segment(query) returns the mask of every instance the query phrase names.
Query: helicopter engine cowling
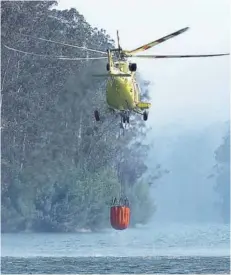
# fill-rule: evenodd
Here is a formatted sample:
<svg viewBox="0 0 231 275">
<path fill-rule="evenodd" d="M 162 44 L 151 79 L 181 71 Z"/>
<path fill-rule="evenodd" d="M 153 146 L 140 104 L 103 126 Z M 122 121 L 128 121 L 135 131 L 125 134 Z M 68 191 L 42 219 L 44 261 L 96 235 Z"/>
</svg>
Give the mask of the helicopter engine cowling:
<svg viewBox="0 0 231 275">
<path fill-rule="evenodd" d="M 135 63 L 130 63 L 129 65 L 129 69 L 131 72 L 135 72 L 137 69 L 137 64 Z"/>
</svg>

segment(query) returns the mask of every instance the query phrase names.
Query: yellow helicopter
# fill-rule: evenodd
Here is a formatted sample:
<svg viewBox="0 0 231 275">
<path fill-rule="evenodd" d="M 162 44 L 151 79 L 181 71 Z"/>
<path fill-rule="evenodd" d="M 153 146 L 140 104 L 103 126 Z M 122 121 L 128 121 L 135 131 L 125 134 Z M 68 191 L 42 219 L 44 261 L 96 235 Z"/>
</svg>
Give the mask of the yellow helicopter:
<svg viewBox="0 0 231 275">
<path fill-rule="evenodd" d="M 22 35 L 36 39 L 79 49 L 102 54 L 107 56 L 101 57 L 71 58 L 64 56 L 55 56 L 32 53 L 20 50 L 4 45 L 8 49 L 14 51 L 46 58 L 54 58 L 64 60 L 91 60 L 108 59 L 106 66 L 107 73 L 93 75 L 99 77 L 108 77 L 106 92 L 106 99 L 109 109 L 114 112 L 119 112 L 121 119 L 121 128 L 124 128 L 123 124 L 129 123 L 131 113 L 134 112 L 142 115 L 145 122 L 148 118 L 148 110 L 152 103 L 140 101 L 140 97 L 141 91 L 137 82 L 135 74 L 137 69 L 137 64 L 129 62 L 127 59 L 131 57 L 136 58 L 149 58 L 153 59 L 166 58 L 182 58 L 205 57 L 209 57 L 229 55 L 229 53 L 213 54 L 187 55 L 136 55 L 138 53 L 149 49 L 188 30 L 190 27 L 186 27 L 161 38 L 130 51 L 122 49 L 120 45 L 119 34 L 117 30 L 117 39 L 118 47 L 103 51 L 87 48 L 82 46 L 78 46 L 46 39 L 34 37 L 29 35 L 23 34 Z M 100 122 L 100 115 L 98 110 L 94 111 L 95 120 Z"/>
<path fill-rule="evenodd" d="M 132 111 L 139 114 L 142 114 L 145 121 L 148 119 L 148 112 L 145 110 L 150 109 L 151 103 L 145 102 L 140 102 L 140 89 L 135 77 L 135 73 L 137 68 L 137 64 L 128 62 L 126 59 L 128 52 L 123 51 L 120 46 L 119 39 L 119 34 L 117 30 L 118 48 L 112 49 L 107 49 L 108 61 L 106 66 L 107 74 L 97 74 L 93 76 L 105 77 L 109 77 L 106 88 L 106 100 L 110 110 L 114 112 L 119 111 L 121 116 L 121 126 L 123 129 L 123 123 L 130 123 L 130 114 Z M 99 121 L 100 119 L 99 111 L 96 109 L 94 113 L 96 121 Z M 130 57 L 133 51 L 130 52 Z M 113 59 L 115 56 L 116 60 Z"/>
</svg>

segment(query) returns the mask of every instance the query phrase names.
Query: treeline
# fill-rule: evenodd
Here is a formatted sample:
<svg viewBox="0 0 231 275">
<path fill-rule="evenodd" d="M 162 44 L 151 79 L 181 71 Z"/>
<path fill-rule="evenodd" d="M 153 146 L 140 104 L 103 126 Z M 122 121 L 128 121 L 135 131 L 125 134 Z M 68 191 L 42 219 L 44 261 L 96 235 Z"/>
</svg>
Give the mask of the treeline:
<svg viewBox="0 0 231 275">
<path fill-rule="evenodd" d="M 34 39 L 24 34 L 105 51 L 109 47 L 113 47 L 114 42 L 103 29 L 92 28 L 78 11 L 74 9 L 60 11 L 55 9 L 56 1 L 1 1 L 1 50 L 2 116 L 2 145 L 1 149 L 2 173 L 2 201 L 2 232 L 33 231 L 75 231 L 82 227 L 95 230 L 108 226 L 108 204 L 113 196 L 119 196 L 121 188 L 131 201 L 132 213 L 132 224 L 147 222 L 154 210 L 154 206 L 149 196 L 149 186 L 154 180 L 144 178 L 147 168 L 145 160 L 149 147 L 142 143 L 148 130 L 141 118 L 132 121 L 132 126 L 124 136 L 119 136 L 119 119 L 108 115 L 105 102 L 105 80 L 91 77 L 94 72 L 105 71 L 107 61 L 72 61 L 40 58 L 35 56 L 9 51 L 4 45 L 39 54 L 66 56 L 72 57 L 101 56 L 99 54 Z M 94 122 L 93 113 L 95 108 L 100 109 L 104 120 L 99 123 Z M 148 96 L 148 83 L 143 81 L 142 85 L 144 95 Z M 152 171 L 153 176 L 162 174 L 159 165 L 156 171 Z"/>
</svg>

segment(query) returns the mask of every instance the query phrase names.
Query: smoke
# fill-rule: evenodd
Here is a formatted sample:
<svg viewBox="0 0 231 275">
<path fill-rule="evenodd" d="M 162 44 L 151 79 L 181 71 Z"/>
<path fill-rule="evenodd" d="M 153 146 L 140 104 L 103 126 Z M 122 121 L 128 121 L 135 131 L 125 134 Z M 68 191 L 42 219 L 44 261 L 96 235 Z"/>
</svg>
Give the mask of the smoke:
<svg viewBox="0 0 231 275">
<path fill-rule="evenodd" d="M 219 198 L 214 189 L 216 178 L 208 178 L 215 163 L 214 152 L 217 147 L 221 143 L 224 132 L 224 125 L 218 123 L 204 129 L 190 130 L 184 130 L 173 125 L 158 134 L 154 134 L 153 141 L 154 145 L 149 157 L 150 166 L 149 169 L 153 168 L 152 156 L 157 155 L 163 166 L 170 170 L 169 174 L 159 180 L 152 190 L 152 194 L 156 202 L 157 208 L 154 218 L 155 221 L 193 223 L 220 222 L 221 218 L 217 204 Z"/>
</svg>

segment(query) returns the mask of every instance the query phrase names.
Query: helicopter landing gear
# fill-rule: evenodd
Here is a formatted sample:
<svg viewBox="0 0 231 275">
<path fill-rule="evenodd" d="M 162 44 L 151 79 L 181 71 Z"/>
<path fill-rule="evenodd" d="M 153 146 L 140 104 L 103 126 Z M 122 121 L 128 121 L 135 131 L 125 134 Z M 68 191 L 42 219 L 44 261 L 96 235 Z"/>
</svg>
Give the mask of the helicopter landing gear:
<svg viewBox="0 0 231 275">
<path fill-rule="evenodd" d="M 128 123 L 129 125 L 130 121 L 130 116 L 128 115 L 130 115 L 128 111 L 123 111 L 125 112 L 121 113 L 121 123 L 125 123 L 123 124 Z"/>
<path fill-rule="evenodd" d="M 146 111 L 144 111 L 143 116 L 143 120 L 146 121 L 148 120 L 148 112 Z"/>
<path fill-rule="evenodd" d="M 137 69 L 137 64 L 135 63 L 130 63 L 129 65 L 129 69 L 131 72 L 135 72 Z"/>
<path fill-rule="evenodd" d="M 128 115 L 125 115 L 121 118 L 123 119 L 123 123 L 128 123 L 129 124 L 130 123 L 130 119 Z"/>
<path fill-rule="evenodd" d="M 96 121 L 100 121 L 99 111 L 97 110 L 94 111 L 94 116 Z"/>
<path fill-rule="evenodd" d="M 121 115 L 120 130 L 121 129 L 123 130 L 123 134 L 124 136 L 124 131 L 127 127 L 126 127 L 130 122 L 130 115 L 129 111 L 123 111 L 119 114 Z"/>
</svg>

